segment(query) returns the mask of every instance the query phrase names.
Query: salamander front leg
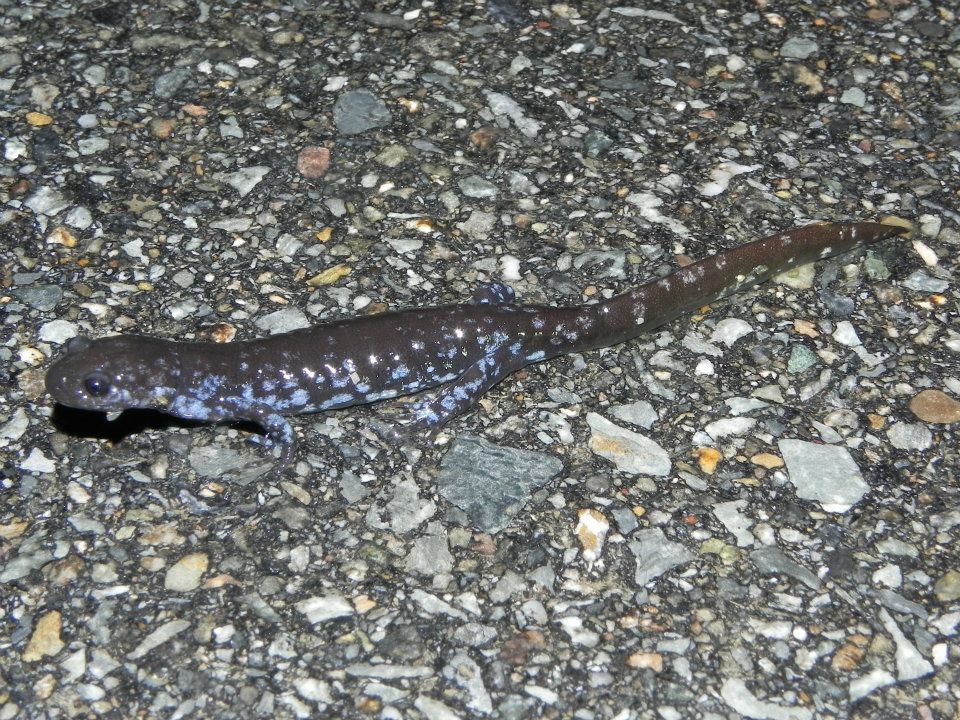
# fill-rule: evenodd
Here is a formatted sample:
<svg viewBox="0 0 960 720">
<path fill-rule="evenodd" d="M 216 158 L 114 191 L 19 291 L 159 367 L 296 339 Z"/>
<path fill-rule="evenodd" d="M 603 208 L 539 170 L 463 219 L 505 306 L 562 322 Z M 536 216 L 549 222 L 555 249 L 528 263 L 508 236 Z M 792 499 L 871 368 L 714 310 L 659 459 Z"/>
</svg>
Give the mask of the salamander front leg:
<svg viewBox="0 0 960 720">
<path fill-rule="evenodd" d="M 250 421 L 260 426 L 265 432 L 267 446 L 279 446 L 280 452 L 277 468 L 281 469 L 291 464 L 295 456 L 296 444 L 296 436 L 290 423 L 270 405 L 236 396 L 221 398 L 214 402 L 208 399 L 203 401 L 186 394 L 176 397 L 166 410 L 177 417 L 205 422 Z"/>
<path fill-rule="evenodd" d="M 277 469 L 281 469 L 290 465 L 294 460 L 297 443 L 295 433 L 291 424 L 270 405 L 263 403 L 252 402 L 243 398 L 229 398 L 224 402 L 228 409 L 224 419 L 243 420 L 251 421 L 264 429 L 268 447 L 280 447 Z"/>
</svg>

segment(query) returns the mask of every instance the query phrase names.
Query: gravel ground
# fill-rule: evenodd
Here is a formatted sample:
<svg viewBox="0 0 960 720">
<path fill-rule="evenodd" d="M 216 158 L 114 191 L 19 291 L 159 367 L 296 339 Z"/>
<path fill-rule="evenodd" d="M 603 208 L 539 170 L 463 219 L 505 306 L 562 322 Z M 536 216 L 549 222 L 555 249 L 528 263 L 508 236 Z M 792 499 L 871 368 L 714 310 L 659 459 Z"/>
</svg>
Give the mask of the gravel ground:
<svg viewBox="0 0 960 720">
<path fill-rule="evenodd" d="M 741 718 L 958 718 L 960 599 L 958 444 L 960 373 L 957 299 L 960 24 L 948 6 L 890 1 L 782 8 L 765 1 L 651 6 L 447 0 L 412 2 L 105 2 L 0 0 L 0 235 L 2 326 L 0 573 L 0 719 L 26 717 Z M 405 449 L 382 442 L 370 427 L 391 417 L 390 404 L 297 418 L 299 462 L 283 475 L 269 474 L 253 428 L 188 424 L 140 411 L 116 419 L 52 406 L 42 387 L 45 368 L 71 336 L 134 332 L 180 338 L 248 338 L 386 308 L 467 301 L 484 281 L 509 281 L 524 302 L 587 303 L 713 252 L 814 220 L 878 220 L 913 225 L 913 237 L 808 268 L 617 348 L 561 358 L 515 374 L 436 438 Z"/>
</svg>

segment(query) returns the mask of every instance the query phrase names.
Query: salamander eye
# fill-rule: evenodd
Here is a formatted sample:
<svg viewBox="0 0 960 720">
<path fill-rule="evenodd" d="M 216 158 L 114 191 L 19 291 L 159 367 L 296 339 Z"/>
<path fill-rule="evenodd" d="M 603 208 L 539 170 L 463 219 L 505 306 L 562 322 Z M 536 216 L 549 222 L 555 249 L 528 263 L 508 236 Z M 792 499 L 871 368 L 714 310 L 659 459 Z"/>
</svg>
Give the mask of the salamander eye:
<svg viewBox="0 0 960 720">
<path fill-rule="evenodd" d="M 83 382 L 86 392 L 95 397 L 101 397 L 105 396 L 110 392 L 111 384 L 108 378 L 101 374 L 93 374 L 86 377 Z"/>
</svg>

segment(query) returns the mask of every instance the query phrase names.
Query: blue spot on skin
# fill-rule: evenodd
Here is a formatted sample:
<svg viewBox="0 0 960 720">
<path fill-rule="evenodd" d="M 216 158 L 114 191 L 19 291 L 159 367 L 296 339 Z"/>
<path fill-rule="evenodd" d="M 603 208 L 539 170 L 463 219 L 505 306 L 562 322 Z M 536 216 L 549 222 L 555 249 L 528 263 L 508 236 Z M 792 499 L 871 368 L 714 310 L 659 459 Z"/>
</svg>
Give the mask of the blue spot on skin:
<svg viewBox="0 0 960 720">
<path fill-rule="evenodd" d="M 186 419 L 203 420 L 208 420 L 213 416 L 210 408 L 198 399 L 186 396 L 178 396 L 171 404 L 168 409 L 172 414 Z"/>
<path fill-rule="evenodd" d="M 406 365 L 399 365 L 391 374 L 391 378 L 395 381 L 408 376 L 410 372 Z"/>
<path fill-rule="evenodd" d="M 331 397 L 325 405 L 330 407 L 349 404 L 354 401 L 354 396 L 347 393 L 342 393 Z"/>
<path fill-rule="evenodd" d="M 218 393 L 223 386 L 225 379 L 223 375 L 207 375 L 202 380 L 199 387 L 195 392 L 196 397 L 203 400 L 209 399 Z"/>
<path fill-rule="evenodd" d="M 537 351 L 530 354 L 525 358 L 531 362 L 535 362 L 541 360 L 545 357 L 545 353 L 542 351 Z"/>
</svg>

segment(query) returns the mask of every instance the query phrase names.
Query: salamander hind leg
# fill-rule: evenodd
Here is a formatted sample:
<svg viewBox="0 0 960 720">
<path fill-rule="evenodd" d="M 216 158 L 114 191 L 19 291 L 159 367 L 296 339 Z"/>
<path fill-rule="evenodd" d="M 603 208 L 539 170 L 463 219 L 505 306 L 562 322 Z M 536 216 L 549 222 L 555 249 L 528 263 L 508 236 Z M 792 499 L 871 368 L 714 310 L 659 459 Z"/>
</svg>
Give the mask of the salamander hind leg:
<svg viewBox="0 0 960 720">
<path fill-rule="evenodd" d="M 439 394 L 416 402 L 390 425 L 378 424 L 373 428 L 381 437 L 397 442 L 415 441 L 419 436 L 430 434 L 474 405 L 484 393 L 517 369 L 516 356 L 502 350 L 487 355 L 472 365 L 454 381 L 440 390 Z"/>
</svg>

